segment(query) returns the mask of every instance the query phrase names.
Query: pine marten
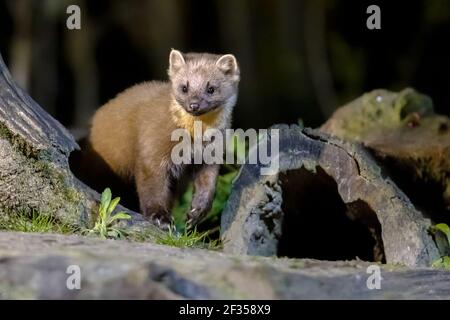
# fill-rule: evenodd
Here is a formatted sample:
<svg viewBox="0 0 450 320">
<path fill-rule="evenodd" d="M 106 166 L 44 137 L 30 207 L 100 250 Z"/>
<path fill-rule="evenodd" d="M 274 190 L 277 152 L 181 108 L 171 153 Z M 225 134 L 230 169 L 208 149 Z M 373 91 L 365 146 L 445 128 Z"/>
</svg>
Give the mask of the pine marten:
<svg viewBox="0 0 450 320">
<path fill-rule="evenodd" d="M 183 53 L 177 50 L 172 50 L 169 57 L 168 82 L 152 81 L 136 85 L 124 91 L 98 109 L 93 118 L 89 140 L 91 147 L 107 164 L 114 173 L 126 179 L 133 179 L 137 190 L 141 213 L 161 228 L 167 228 L 172 221 L 171 214 L 172 199 L 171 184 L 177 181 L 184 169 L 184 165 L 175 165 L 171 160 L 171 149 L 178 141 L 171 141 L 171 134 L 175 129 L 183 128 L 192 133 L 195 120 L 202 121 L 203 130 L 210 128 L 224 130 L 231 127 L 232 110 L 237 100 L 240 71 L 236 58 L 232 54 L 218 55 L 206 53 Z M 209 211 L 212 205 L 219 168 L 218 164 L 209 165 L 203 164 L 195 171 L 194 182 L 194 194 L 190 209 L 187 215 L 187 220 L 190 225 L 197 223 L 202 216 Z"/>
</svg>

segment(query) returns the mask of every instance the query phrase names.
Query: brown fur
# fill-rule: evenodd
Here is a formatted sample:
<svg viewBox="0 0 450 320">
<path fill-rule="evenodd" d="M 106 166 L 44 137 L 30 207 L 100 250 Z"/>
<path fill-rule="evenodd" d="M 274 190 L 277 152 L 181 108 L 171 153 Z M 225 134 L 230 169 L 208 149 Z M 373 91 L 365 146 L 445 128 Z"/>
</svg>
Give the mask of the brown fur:
<svg viewBox="0 0 450 320">
<path fill-rule="evenodd" d="M 178 128 L 186 128 L 192 134 L 194 120 L 201 120 L 204 129 L 209 128 L 225 129 L 230 127 L 232 109 L 236 101 L 239 70 L 233 56 L 227 55 L 220 61 L 221 56 L 206 54 L 182 54 L 178 51 L 172 50 L 170 58 L 170 66 L 169 70 L 170 82 L 159 82 L 155 81 L 139 84 L 126 90 L 100 108 L 93 117 L 90 138 L 90 143 L 92 147 L 116 174 L 128 179 L 134 179 L 138 191 L 141 213 L 164 225 L 170 221 L 171 194 L 170 189 L 171 180 L 178 178 L 183 168 L 173 164 L 170 157 L 172 148 L 179 142 L 172 142 L 170 138 L 172 132 Z M 194 183 L 195 192 L 188 218 L 193 223 L 211 208 L 218 171 L 217 165 L 199 167 Z M 199 101 L 201 114 L 196 115 L 189 113 L 189 103 Z M 216 94 L 203 93 L 202 88 L 214 84 Z M 188 93 L 183 93 L 179 86 L 189 82 L 190 89 Z"/>
</svg>

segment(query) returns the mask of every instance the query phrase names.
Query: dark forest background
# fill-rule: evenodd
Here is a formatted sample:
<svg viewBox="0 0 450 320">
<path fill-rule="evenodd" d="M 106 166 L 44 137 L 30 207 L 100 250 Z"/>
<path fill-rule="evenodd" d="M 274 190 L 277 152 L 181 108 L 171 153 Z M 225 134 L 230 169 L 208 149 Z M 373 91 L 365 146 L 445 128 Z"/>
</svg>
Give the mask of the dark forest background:
<svg viewBox="0 0 450 320">
<path fill-rule="evenodd" d="M 450 0 L 370 1 L 276 0 L 222 0 L 200 1 L 174 0 L 67 0 L 0 0 L 0 51 L 17 81 L 47 110 L 62 123 L 73 130 L 87 128 L 89 120 L 96 108 L 122 90 L 141 81 L 153 79 L 166 79 L 168 55 L 171 47 L 186 51 L 204 51 L 235 54 L 240 62 L 242 73 L 239 101 L 234 116 L 234 127 L 264 128 L 278 122 L 295 123 L 301 118 L 306 126 L 317 127 L 339 106 L 372 89 L 381 88 L 396 90 L 411 86 L 431 96 L 438 112 L 450 115 Z M 71 31 L 66 28 L 66 7 L 72 4 L 80 5 L 82 14 L 82 29 Z M 379 4 L 382 15 L 382 30 L 368 30 L 366 26 L 366 8 L 371 4 Z"/>
</svg>

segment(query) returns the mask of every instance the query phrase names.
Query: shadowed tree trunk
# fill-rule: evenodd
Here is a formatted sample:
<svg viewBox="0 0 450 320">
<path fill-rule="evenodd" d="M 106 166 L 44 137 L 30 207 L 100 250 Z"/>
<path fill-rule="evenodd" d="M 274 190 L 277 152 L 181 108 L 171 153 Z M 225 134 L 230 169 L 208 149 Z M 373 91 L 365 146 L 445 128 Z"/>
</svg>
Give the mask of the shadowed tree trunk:
<svg viewBox="0 0 450 320">
<path fill-rule="evenodd" d="M 32 41 L 32 10 L 27 9 L 30 5 L 29 0 L 19 0 L 12 2 L 7 2 L 12 13 L 14 24 L 16 30 L 14 34 L 10 50 L 11 62 L 11 71 L 18 83 L 26 89 L 30 88 L 29 87 L 31 63 Z"/>
<path fill-rule="evenodd" d="M 319 105 L 324 116 L 327 117 L 331 115 L 336 105 L 337 98 L 334 89 L 334 85 L 327 54 L 326 39 L 326 5 L 324 0 L 314 1 L 309 0 L 305 2 L 305 12 L 304 16 L 305 22 L 305 38 L 306 54 L 311 80 L 316 96 Z"/>
<path fill-rule="evenodd" d="M 98 33 L 98 26 L 90 19 L 89 15 L 84 15 L 82 21 L 83 27 L 79 30 L 66 30 L 64 39 L 65 51 L 68 63 L 74 76 L 74 94 L 75 98 L 74 119 L 73 127 L 77 130 L 76 133 L 83 137 L 87 135 L 89 121 L 99 104 L 99 97 L 98 72 L 95 61 L 95 43 L 97 43 Z M 85 1 L 78 1 L 78 5 L 83 8 L 86 4 Z"/>
</svg>

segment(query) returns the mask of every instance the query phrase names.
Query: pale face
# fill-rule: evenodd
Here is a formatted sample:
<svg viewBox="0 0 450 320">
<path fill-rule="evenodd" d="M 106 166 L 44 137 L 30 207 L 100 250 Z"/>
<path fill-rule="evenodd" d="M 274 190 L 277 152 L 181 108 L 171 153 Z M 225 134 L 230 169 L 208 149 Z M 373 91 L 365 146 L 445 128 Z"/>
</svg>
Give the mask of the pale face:
<svg viewBox="0 0 450 320">
<path fill-rule="evenodd" d="M 237 94 L 237 88 L 239 80 L 239 70 L 235 58 L 231 55 L 219 56 L 203 54 L 189 54 L 183 55 L 178 51 L 172 50 L 170 58 L 170 63 L 169 74 L 172 85 L 173 95 L 177 102 L 189 113 L 195 116 L 201 115 L 226 105 L 234 105 Z"/>
</svg>

